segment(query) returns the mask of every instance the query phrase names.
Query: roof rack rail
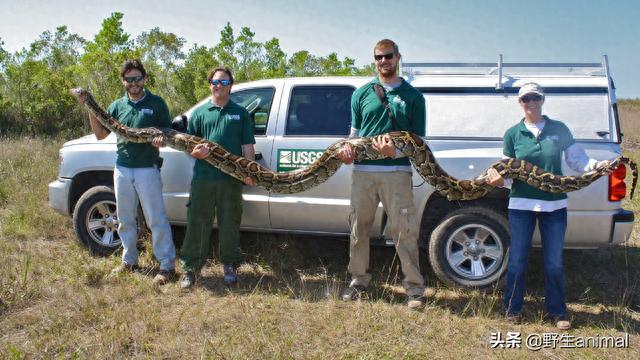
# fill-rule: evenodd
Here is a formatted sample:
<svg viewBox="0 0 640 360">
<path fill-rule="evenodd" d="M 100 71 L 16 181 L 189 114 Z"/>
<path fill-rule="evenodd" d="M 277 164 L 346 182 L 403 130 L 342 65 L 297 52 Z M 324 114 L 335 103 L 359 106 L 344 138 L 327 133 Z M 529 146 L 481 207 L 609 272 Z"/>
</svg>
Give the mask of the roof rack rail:
<svg viewBox="0 0 640 360">
<path fill-rule="evenodd" d="M 609 107 L 616 122 L 618 122 L 617 102 L 614 83 L 611 77 L 608 58 L 604 53 L 602 63 L 549 63 L 521 62 L 507 63 L 503 62 L 503 55 L 499 54 L 498 62 L 494 63 L 434 62 L 400 62 L 400 72 L 410 83 L 416 76 L 425 75 L 462 75 L 497 76 L 496 90 L 503 90 L 503 83 L 513 75 L 545 75 L 569 77 L 605 77 L 607 81 Z"/>
<path fill-rule="evenodd" d="M 424 75 L 497 75 L 496 89 L 501 89 L 504 81 L 503 77 L 513 75 L 544 75 L 567 76 L 585 76 L 606 77 L 611 84 L 610 75 L 608 69 L 608 60 L 607 55 L 603 55 L 603 63 L 552 63 L 530 62 L 515 62 L 509 63 L 503 62 L 503 55 L 499 54 L 498 62 L 493 63 L 489 62 L 470 63 L 460 62 L 401 62 L 400 67 L 402 74 L 410 80 L 417 76 Z"/>
</svg>

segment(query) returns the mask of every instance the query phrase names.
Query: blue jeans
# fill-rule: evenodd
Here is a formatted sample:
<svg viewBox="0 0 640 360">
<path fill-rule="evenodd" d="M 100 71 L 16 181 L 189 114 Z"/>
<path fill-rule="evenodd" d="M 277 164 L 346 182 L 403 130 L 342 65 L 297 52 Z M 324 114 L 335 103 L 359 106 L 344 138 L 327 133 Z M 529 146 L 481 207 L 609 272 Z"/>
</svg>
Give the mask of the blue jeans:
<svg viewBox="0 0 640 360">
<path fill-rule="evenodd" d="M 159 170 L 155 167 L 141 168 L 129 168 L 121 166 L 116 166 L 114 172 L 114 187 L 119 223 L 118 232 L 122 241 L 123 250 L 122 261 L 130 265 L 138 264 L 137 235 L 137 209 L 139 200 L 143 211 L 147 225 L 151 231 L 152 235 L 153 252 L 160 265 L 160 270 L 170 270 L 175 268 L 175 248 L 172 238 L 171 228 L 168 219 L 162 195 L 162 184 Z"/>
<path fill-rule="evenodd" d="M 521 313 L 522 309 L 525 290 L 525 276 L 529 251 L 531 244 L 534 230 L 537 219 L 542 240 L 543 252 L 545 299 L 546 313 L 551 316 L 563 316 L 567 314 L 565 299 L 563 267 L 563 247 L 567 222 L 567 209 L 563 208 L 550 212 L 539 212 L 509 209 L 509 222 L 511 239 L 507 273 L 507 281 L 504 293 L 504 304 L 507 314 L 511 315 Z"/>
</svg>

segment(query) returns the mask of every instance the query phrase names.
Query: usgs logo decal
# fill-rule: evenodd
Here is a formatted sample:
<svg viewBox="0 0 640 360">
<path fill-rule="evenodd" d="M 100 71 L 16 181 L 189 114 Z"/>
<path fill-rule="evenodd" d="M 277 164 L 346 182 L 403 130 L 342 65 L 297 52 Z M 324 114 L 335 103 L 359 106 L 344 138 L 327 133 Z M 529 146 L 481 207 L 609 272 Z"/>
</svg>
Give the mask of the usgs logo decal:
<svg viewBox="0 0 640 360">
<path fill-rule="evenodd" d="M 277 171 L 288 171 L 306 167 L 310 165 L 318 159 L 325 150 L 305 149 L 278 149 L 278 156 Z"/>
</svg>

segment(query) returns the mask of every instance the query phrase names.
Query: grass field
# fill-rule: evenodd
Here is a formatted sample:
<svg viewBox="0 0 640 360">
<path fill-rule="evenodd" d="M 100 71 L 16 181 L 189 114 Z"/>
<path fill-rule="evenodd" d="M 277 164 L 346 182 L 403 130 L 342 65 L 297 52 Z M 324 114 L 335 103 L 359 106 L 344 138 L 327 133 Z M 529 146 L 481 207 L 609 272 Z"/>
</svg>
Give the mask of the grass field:
<svg viewBox="0 0 640 360">
<path fill-rule="evenodd" d="M 629 349 L 543 349 L 536 352 L 525 349 L 493 349 L 489 346 L 492 332 L 518 331 L 526 335 L 557 332 L 543 318 L 543 287 L 540 254 L 535 252 L 530 265 L 525 325 L 511 325 L 502 319 L 501 294 L 499 290 L 484 292 L 448 289 L 438 284 L 423 258 L 428 284 L 428 305 L 423 312 L 409 312 L 404 304 L 398 264 L 392 249 L 373 248 L 371 266 L 375 271 L 370 302 L 341 303 L 337 295 L 347 283 L 348 244 L 342 239 L 243 234 L 243 248 L 247 261 L 240 269 L 241 284 L 233 289 L 222 286 L 222 266 L 213 260 L 205 268 L 201 285 L 191 292 L 182 294 L 174 283 L 156 289 L 150 282 L 158 268 L 147 250 L 141 257 L 142 272 L 108 279 L 106 274 L 120 262 L 118 255 L 107 258 L 94 257 L 76 243 L 70 220 L 53 212 L 48 206 L 46 184 L 57 176 L 57 151 L 63 140 L 39 139 L 0 139 L 0 358 L 424 358 L 640 358 L 640 234 L 637 226 L 628 245 L 594 251 L 566 251 L 566 291 L 575 329 L 565 333 L 575 337 L 620 336 L 629 333 Z M 625 101 L 619 106 L 626 136 L 624 146 L 627 154 L 640 161 L 640 101 Z M 623 203 L 640 217 L 640 199 Z M 175 238 L 184 236 L 179 230 Z"/>
</svg>

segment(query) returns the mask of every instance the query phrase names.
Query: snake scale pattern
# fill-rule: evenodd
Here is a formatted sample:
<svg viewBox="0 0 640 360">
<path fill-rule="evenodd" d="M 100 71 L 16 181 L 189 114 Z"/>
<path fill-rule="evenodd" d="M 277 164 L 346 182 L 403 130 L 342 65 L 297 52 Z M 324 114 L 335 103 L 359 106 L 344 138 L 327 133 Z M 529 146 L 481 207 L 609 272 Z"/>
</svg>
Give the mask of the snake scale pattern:
<svg viewBox="0 0 640 360">
<path fill-rule="evenodd" d="M 156 136 L 164 136 L 165 145 L 189 154 L 197 144 L 204 143 L 208 145 L 211 154 L 204 160 L 225 173 L 241 181 L 246 177 L 250 177 L 259 186 L 276 193 L 295 193 L 307 190 L 324 182 L 338 170 L 342 163 L 336 156 L 336 152 L 347 142 L 355 149 L 357 161 L 368 159 L 380 159 L 384 157 L 372 147 L 372 138 L 352 138 L 340 140 L 329 146 L 321 156 L 309 167 L 287 172 L 274 172 L 256 162 L 229 152 L 216 143 L 167 128 L 131 128 L 121 124 L 102 109 L 88 91 L 78 88 L 71 91 L 99 121 L 104 127 L 131 142 L 140 143 L 150 143 Z M 450 200 L 473 200 L 483 197 L 494 188 L 485 181 L 487 169 L 477 178 L 470 180 L 460 180 L 451 176 L 439 166 L 427 144 L 417 135 L 403 131 L 388 133 L 397 149 L 410 159 L 411 163 L 423 179 L 433 186 L 438 193 Z M 547 192 L 569 192 L 581 189 L 623 164 L 629 166 L 633 175 L 632 185 L 630 194 L 632 198 L 637 183 L 638 173 L 636 164 L 630 159 L 620 156 L 610 162 L 609 166 L 597 169 L 578 176 L 560 176 L 549 173 L 526 161 L 509 158 L 500 160 L 490 166 L 495 169 L 505 178 L 518 179 Z"/>
</svg>

